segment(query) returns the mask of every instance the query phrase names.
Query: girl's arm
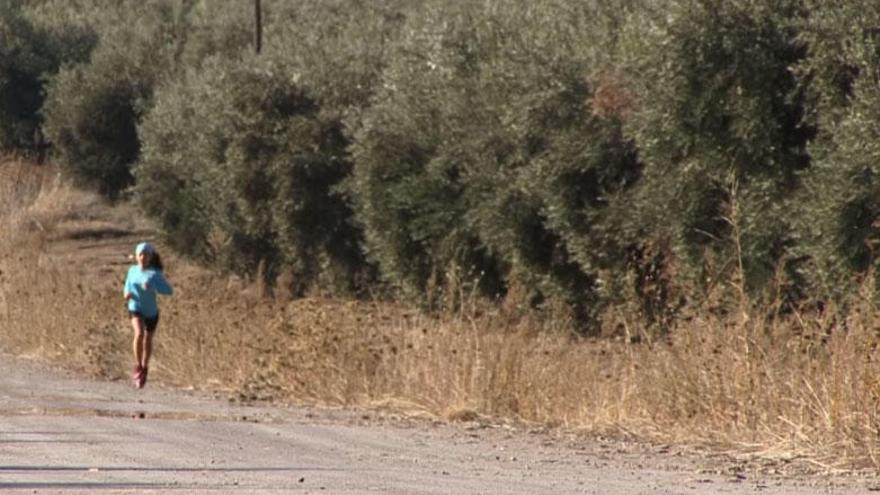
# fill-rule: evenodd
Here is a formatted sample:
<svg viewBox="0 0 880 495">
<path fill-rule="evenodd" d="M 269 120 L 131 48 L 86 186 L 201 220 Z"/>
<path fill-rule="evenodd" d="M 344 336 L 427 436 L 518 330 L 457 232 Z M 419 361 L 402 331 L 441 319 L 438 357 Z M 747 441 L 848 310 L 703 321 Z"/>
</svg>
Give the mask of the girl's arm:
<svg viewBox="0 0 880 495">
<path fill-rule="evenodd" d="M 144 286 L 148 286 L 150 290 L 155 290 L 157 293 L 165 295 L 173 295 L 173 288 L 164 276 L 162 272 L 157 270 L 150 278 L 148 282 Z"/>
<path fill-rule="evenodd" d="M 123 290 L 123 295 L 125 300 L 130 300 L 133 296 L 131 285 L 131 277 L 130 270 L 127 274 L 126 279 L 124 283 Z"/>
</svg>

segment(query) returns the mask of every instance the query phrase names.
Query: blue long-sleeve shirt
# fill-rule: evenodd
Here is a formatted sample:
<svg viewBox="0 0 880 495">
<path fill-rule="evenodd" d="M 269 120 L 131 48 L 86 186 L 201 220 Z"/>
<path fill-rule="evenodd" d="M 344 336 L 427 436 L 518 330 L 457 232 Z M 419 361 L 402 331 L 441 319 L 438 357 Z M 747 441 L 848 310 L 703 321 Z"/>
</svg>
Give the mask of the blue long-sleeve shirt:
<svg viewBox="0 0 880 495">
<path fill-rule="evenodd" d="M 161 271 L 153 269 L 142 270 L 139 265 L 134 265 L 129 268 L 125 282 L 123 293 L 129 293 L 133 296 L 128 300 L 128 310 L 134 312 L 139 312 L 144 318 L 152 318 L 159 314 L 158 306 L 156 298 L 157 294 L 171 295 L 174 290 Z"/>
</svg>

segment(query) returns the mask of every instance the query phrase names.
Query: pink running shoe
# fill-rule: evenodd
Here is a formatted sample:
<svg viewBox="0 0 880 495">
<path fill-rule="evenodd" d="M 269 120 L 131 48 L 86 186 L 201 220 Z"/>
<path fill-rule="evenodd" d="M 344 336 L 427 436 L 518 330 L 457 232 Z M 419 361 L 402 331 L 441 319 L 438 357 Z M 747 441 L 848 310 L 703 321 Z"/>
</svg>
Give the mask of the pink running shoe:
<svg viewBox="0 0 880 495">
<path fill-rule="evenodd" d="M 135 365 L 133 371 L 132 376 L 132 380 L 135 388 L 142 388 L 143 386 L 144 369 L 139 365 Z"/>
<path fill-rule="evenodd" d="M 148 368 L 144 367 L 141 369 L 141 373 L 138 384 L 138 388 L 143 388 L 145 385 L 147 380 Z"/>
</svg>

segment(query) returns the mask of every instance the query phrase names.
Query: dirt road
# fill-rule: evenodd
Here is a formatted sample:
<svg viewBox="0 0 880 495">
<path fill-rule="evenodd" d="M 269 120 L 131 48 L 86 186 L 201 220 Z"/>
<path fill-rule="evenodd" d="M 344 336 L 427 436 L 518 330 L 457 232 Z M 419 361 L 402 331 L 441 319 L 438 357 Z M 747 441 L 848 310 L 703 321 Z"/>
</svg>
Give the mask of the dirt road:
<svg viewBox="0 0 880 495">
<path fill-rule="evenodd" d="M 151 386 L 138 392 L 125 383 L 95 382 L 30 361 L 0 355 L 0 491 L 11 493 L 161 493 L 468 494 L 675 494 L 756 493 L 769 494 L 870 493 L 877 485 L 862 479 L 835 480 L 763 474 L 756 464 L 740 464 L 667 447 L 585 439 L 550 432 L 478 422 L 449 425 L 425 419 L 406 419 L 384 413 L 235 405 L 226 400 Z"/>
</svg>

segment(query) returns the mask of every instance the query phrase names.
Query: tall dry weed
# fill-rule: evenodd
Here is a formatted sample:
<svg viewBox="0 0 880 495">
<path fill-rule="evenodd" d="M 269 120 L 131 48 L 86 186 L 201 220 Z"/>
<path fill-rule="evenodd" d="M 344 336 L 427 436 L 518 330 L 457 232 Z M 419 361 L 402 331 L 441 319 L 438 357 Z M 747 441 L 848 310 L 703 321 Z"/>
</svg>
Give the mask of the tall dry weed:
<svg viewBox="0 0 880 495">
<path fill-rule="evenodd" d="M 42 192 L 48 190 L 56 179 L 57 175 L 52 167 L 35 165 L 27 161 L 14 156 L 0 156 L 0 217 L 6 222 L 10 221 L 13 216 L 33 204 Z"/>
</svg>

